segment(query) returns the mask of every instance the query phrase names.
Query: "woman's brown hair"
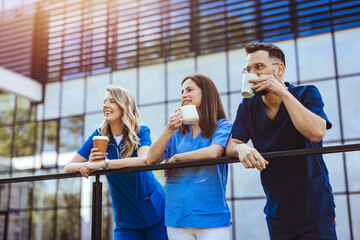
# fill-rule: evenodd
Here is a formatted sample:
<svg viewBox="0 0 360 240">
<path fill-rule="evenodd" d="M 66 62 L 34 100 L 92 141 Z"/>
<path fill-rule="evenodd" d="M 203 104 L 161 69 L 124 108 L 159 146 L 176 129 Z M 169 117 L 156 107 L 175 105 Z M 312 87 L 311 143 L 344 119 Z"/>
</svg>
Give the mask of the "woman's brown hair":
<svg viewBox="0 0 360 240">
<path fill-rule="evenodd" d="M 194 81 L 197 86 L 201 89 L 202 95 L 201 104 L 199 108 L 199 124 L 201 131 L 201 136 L 211 139 L 212 136 L 216 129 L 217 125 L 217 121 L 220 119 L 226 119 L 226 115 L 224 111 L 220 96 L 216 87 L 212 80 L 208 77 L 204 75 L 200 74 L 196 74 L 185 77 L 182 81 L 180 86 L 182 86 L 186 80 L 190 79 Z M 190 131 L 189 126 L 182 124 L 178 131 L 182 134 L 184 134 Z"/>
</svg>

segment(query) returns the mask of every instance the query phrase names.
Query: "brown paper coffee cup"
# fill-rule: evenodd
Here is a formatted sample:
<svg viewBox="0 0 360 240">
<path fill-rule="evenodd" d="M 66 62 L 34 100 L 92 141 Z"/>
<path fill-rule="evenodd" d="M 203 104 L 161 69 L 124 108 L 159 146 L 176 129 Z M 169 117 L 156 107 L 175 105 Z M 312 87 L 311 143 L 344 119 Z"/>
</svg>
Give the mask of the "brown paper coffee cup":
<svg viewBox="0 0 360 240">
<path fill-rule="evenodd" d="M 107 148 L 109 140 L 107 136 L 94 136 L 92 140 L 93 140 L 94 148 L 99 148 L 99 151 L 102 153 L 106 153 Z"/>
</svg>

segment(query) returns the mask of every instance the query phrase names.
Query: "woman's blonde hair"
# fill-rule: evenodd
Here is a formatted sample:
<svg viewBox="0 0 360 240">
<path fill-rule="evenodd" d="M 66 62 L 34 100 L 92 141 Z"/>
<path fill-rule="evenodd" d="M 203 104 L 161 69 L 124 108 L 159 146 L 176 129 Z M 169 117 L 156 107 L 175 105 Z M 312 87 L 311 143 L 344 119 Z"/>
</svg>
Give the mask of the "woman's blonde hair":
<svg viewBox="0 0 360 240">
<path fill-rule="evenodd" d="M 136 101 L 135 97 L 127 90 L 119 86 L 114 85 L 110 85 L 106 87 L 106 91 L 110 93 L 120 108 L 122 113 L 120 121 L 123 126 L 123 138 L 124 148 L 122 149 L 119 157 L 124 158 L 131 157 L 134 151 L 137 150 L 140 142 L 140 140 L 137 135 L 140 129 L 139 120 L 139 112 Z M 110 124 L 104 120 L 99 128 L 99 130 L 102 136 L 107 136 L 110 140 L 111 131 Z"/>
</svg>

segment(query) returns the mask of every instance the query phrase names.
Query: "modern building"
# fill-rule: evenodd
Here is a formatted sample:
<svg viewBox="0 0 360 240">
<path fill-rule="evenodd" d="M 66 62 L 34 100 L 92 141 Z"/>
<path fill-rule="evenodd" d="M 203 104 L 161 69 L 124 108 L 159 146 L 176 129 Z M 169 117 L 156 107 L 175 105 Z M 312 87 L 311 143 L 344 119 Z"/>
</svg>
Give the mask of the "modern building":
<svg viewBox="0 0 360 240">
<path fill-rule="evenodd" d="M 14 1 L 0 0 L 0 70 L 0 178 L 62 172 L 65 165 L 102 119 L 102 103 L 106 86 L 110 84 L 121 85 L 134 93 L 140 106 L 141 122 L 150 127 L 153 140 L 158 137 L 174 108 L 180 106 L 180 82 L 186 76 L 195 72 L 201 72 L 211 77 L 216 83 L 229 119 L 234 120 L 237 108 L 241 100 L 241 71 L 245 65 L 246 57 L 243 49 L 246 43 L 262 41 L 275 43 L 285 51 L 287 64 L 285 79 L 294 84 L 313 84 L 318 87 L 325 103 L 325 110 L 334 127 L 326 133 L 324 146 L 360 143 L 360 106 L 358 98 L 360 82 L 359 58 L 360 54 L 360 1 L 322 0 L 313 1 L 301 0 L 216 0 L 70 0 Z M 91 203 L 91 180 L 76 178 L 0 185 L 0 239 L 90 239 Z M 246 170 L 241 164 L 231 164 L 227 190 L 227 199 L 232 212 L 231 239 L 269 239 L 264 212 L 265 199 L 258 170 Z M 360 239 L 360 151 L 324 155 L 330 174 L 330 179 L 335 195 L 338 239 Z M 113 224 L 111 204 L 105 178 L 103 197 L 103 239 L 111 239 Z M 162 172 L 157 171 L 156 175 L 163 182 Z"/>
</svg>

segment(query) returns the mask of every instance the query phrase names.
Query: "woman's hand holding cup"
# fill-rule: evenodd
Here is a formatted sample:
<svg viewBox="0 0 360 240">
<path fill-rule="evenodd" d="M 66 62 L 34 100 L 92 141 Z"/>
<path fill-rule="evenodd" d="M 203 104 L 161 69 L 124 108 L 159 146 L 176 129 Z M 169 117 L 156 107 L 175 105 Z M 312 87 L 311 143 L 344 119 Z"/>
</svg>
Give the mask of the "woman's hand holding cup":
<svg viewBox="0 0 360 240">
<path fill-rule="evenodd" d="M 180 128 L 180 127 L 182 123 L 182 121 L 181 108 L 177 108 L 177 110 L 176 108 L 173 114 L 171 114 L 169 124 L 171 128 L 175 130 L 179 128 Z"/>
<path fill-rule="evenodd" d="M 89 162 L 94 162 L 102 160 L 104 160 L 107 155 L 109 154 L 105 152 L 104 154 L 102 151 L 101 153 L 99 148 L 92 148 L 91 150 L 91 154 L 89 156 Z"/>
</svg>

